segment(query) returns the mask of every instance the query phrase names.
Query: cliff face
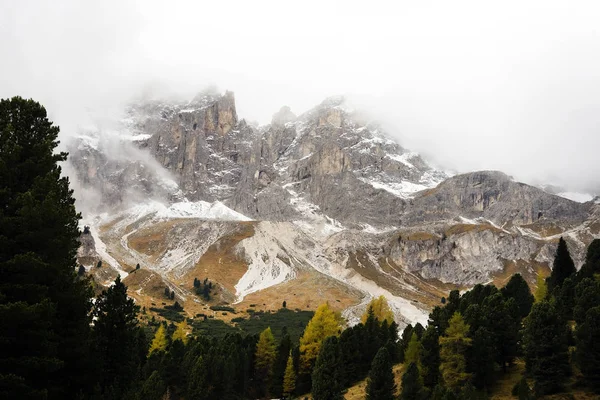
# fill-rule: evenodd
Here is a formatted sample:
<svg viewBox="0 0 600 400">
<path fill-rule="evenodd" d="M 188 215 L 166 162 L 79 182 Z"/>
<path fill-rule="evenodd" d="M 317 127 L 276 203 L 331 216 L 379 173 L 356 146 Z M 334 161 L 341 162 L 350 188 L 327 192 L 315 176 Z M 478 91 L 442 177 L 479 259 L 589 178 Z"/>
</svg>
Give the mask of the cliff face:
<svg viewBox="0 0 600 400">
<path fill-rule="evenodd" d="M 220 256 L 209 259 L 221 265 L 229 243 L 239 243 L 230 249 L 232 264 L 220 267 L 235 269 L 237 275 L 227 275 L 227 289 L 232 300 L 295 279 L 305 279 L 308 269 L 369 296 L 381 293 L 394 299 L 401 321 L 411 321 L 415 303 L 422 312 L 450 288 L 446 284 L 462 287 L 498 279 L 505 273 L 522 272 L 533 283 L 536 274 L 550 266 L 556 241 L 564 235 L 578 266 L 591 239 L 600 237 L 600 206 L 594 202 L 577 203 L 515 181 L 501 172 L 481 171 L 451 177 L 432 167 L 416 153 L 409 152 L 374 124 L 346 108 L 342 98 L 331 98 L 299 117 L 284 106 L 267 126 L 255 127 L 238 118 L 233 94 L 203 93 L 190 102 L 148 102 L 131 105 L 119 131 L 108 140 L 93 132 L 83 133 L 70 149 L 70 161 L 80 186 L 78 201 L 100 203 L 98 211 L 109 211 L 109 217 L 103 218 L 106 246 L 129 266 L 140 261 L 168 281 L 170 274 L 179 278 L 203 263 L 209 250 Z M 176 222 L 177 218 L 204 220 L 209 217 L 220 220 L 234 219 L 224 228 L 198 229 Z M 131 237 L 142 243 L 149 236 L 159 250 L 139 255 L 128 244 Z M 82 241 L 81 260 L 96 259 L 88 242 Z M 171 224 L 179 229 L 166 236 L 157 235 L 155 226 L 171 229 Z M 148 209 L 148 200 L 157 200 L 173 207 Z M 248 234 L 243 215 L 260 223 Z M 240 239 L 233 233 L 238 229 L 247 233 Z M 361 311 L 350 307 L 347 316 Z"/>
</svg>

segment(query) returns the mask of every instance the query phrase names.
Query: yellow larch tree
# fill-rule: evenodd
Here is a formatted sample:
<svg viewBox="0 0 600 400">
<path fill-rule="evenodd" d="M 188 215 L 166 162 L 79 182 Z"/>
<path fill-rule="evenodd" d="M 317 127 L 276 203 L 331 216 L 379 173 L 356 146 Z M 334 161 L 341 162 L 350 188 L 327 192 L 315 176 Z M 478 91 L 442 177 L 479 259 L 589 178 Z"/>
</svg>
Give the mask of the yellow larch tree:
<svg viewBox="0 0 600 400">
<path fill-rule="evenodd" d="M 382 295 L 377 298 L 373 298 L 370 302 L 365 312 L 361 318 L 361 322 L 364 324 L 368 318 L 369 310 L 372 310 L 375 318 L 380 322 L 387 321 L 390 325 L 394 320 L 394 315 L 385 297 Z"/>
<path fill-rule="evenodd" d="M 329 304 L 325 303 L 318 307 L 314 315 L 307 325 L 303 335 L 300 339 L 300 371 L 303 373 L 309 373 L 320 351 L 321 345 L 325 338 L 332 336 L 339 336 L 343 322 L 341 315 L 330 308 Z"/>
<path fill-rule="evenodd" d="M 166 349 L 168 342 L 165 328 L 163 324 L 161 324 L 156 332 L 150 347 L 149 351 L 149 355 L 156 351 L 163 351 Z"/>
</svg>

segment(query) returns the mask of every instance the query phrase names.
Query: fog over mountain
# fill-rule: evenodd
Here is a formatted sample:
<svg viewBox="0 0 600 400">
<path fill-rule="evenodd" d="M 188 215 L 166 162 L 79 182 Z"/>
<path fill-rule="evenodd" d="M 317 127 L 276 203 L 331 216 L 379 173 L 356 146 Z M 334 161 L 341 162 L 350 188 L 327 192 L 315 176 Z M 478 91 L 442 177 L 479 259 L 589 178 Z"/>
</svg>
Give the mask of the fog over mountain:
<svg viewBox="0 0 600 400">
<path fill-rule="evenodd" d="M 70 0 L 57 4 L 40 1 L 2 2 L 0 16 L 2 71 L 0 78 L 0 98 L 16 95 L 34 98 L 45 105 L 65 136 L 76 135 L 81 128 L 90 126 L 111 132 L 126 103 L 140 96 L 174 95 L 188 99 L 210 84 L 235 92 L 239 117 L 265 124 L 283 104 L 299 115 L 331 95 L 345 94 L 351 103 L 382 123 L 407 148 L 420 152 L 437 165 L 462 172 L 483 169 L 498 169 L 528 183 L 551 183 L 570 191 L 599 193 L 600 165 L 597 154 L 600 145 L 600 39 L 597 28 L 600 6 L 593 0 L 575 3 L 564 1 L 503 2 L 491 7 L 478 2 L 376 3 L 352 2 L 243 2 L 211 3 L 140 1 L 129 0 L 86 4 Z"/>
</svg>

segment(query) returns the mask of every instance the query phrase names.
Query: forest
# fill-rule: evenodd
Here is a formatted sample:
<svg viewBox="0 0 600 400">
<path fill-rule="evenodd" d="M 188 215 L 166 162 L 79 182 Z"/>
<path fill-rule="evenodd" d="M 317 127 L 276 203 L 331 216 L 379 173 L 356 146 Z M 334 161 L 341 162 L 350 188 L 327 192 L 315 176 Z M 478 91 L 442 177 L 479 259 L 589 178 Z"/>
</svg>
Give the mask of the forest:
<svg viewBox="0 0 600 400">
<path fill-rule="evenodd" d="M 576 391 L 600 395 L 600 239 L 589 245 L 583 266 L 578 272 L 563 238 L 559 240 L 550 276 L 539 279 L 534 295 L 521 275 L 515 274 L 503 288 L 480 284 L 465 292 L 453 291 L 430 313 L 427 326 L 409 325 L 400 333 L 385 298 L 373 298 L 359 324 L 348 327 L 340 315 L 323 303 L 304 324 L 285 327 L 285 321 L 306 317 L 288 309 L 277 316 L 277 333 L 270 328 L 225 331 L 223 335 L 198 334 L 189 318 L 182 317 L 179 322 L 163 320 L 142 324 L 139 317 L 142 311 L 127 294 L 127 287 L 118 279 L 94 299 L 90 281 L 80 274 L 76 259 L 80 231 L 73 193 L 59 166 L 68 154 L 56 151 L 59 129 L 48 120 L 46 110 L 37 102 L 17 97 L 0 102 L 0 399 L 105 399 L 110 400 L 311 398 L 316 400 L 343 399 L 346 389 L 366 379 L 366 399 L 485 399 L 492 395 L 499 379 L 514 369 L 516 363 L 524 362 L 524 373 L 512 391 L 513 398 L 530 399 Z M 211 283 L 198 280 L 194 286 L 203 296 L 210 297 Z M 395 381 L 393 367 L 402 365 L 402 381 Z"/>
</svg>

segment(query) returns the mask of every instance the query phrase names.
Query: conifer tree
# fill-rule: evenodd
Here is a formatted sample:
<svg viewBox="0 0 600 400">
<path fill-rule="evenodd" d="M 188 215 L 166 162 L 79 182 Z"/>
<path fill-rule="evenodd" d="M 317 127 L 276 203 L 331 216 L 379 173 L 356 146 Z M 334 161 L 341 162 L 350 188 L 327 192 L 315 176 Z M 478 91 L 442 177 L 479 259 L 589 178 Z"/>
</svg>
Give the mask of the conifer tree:
<svg viewBox="0 0 600 400">
<path fill-rule="evenodd" d="M 161 323 L 155 334 L 150 346 L 148 354 L 150 355 L 154 353 L 154 352 L 165 351 L 167 347 L 168 343 L 165 326 Z"/>
<path fill-rule="evenodd" d="M 319 353 L 312 375 L 312 394 L 314 400 L 343 400 L 342 369 L 341 354 L 337 337 L 331 336 L 324 341 Z"/>
<path fill-rule="evenodd" d="M 573 316 L 578 325 L 582 323 L 588 310 L 600 304 L 600 281 L 589 278 L 585 278 L 579 282 L 575 288 L 574 293 L 574 301 Z"/>
<path fill-rule="evenodd" d="M 413 332 L 407 348 L 405 352 L 404 363 L 407 364 L 414 363 L 420 367 L 420 357 L 422 348 L 420 343 L 417 337 L 417 333 Z"/>
<path fill-rule="evenodd" d="M 300 369 L 301 373 L 309 373 L 320 351 L 321 344 L 328 336 L 339 336 L 342 323 L 341 315 L 332 310 L 326 302 L 318 307 L 314 315 L 307 325 L 302 337 L 300 339 Z"/>
<path fill-rule="evenodd" d="M 440 358 L 439 337 L 436 329 L 432 326 L 428 326 L 422 338 L 421 355 L 421 374 L 424 386 L 430 389 L 435 388 L 439 381 L 440 371 L 439 373 L 440 363 Z"/>
<path fill-rule="evenodd" d="M 59 128 L 48 120 L 45 108 L 35 101 L 16 97 L 0 100 L 0 353 L 0 398 L 23 398 L 40 395 L 49 398 L 73 398 L 81 391 L 86 394 L 93 385 L 93 361 L 90 357 L 90 325 L 91 293 L 88 280 L 76 278 L 76 252 L 79 245 L 78 219 L 68 179 L 62 176 L 59 163 L 66 160 L 67 153 L 55 152 Z"/>
<path fill-rule="evenodd" d="M 377 353 L 373 361 L 367 382 L 366 393 L 366 400 L 394 400 L 395 385 L 394 376 L 392 369 L 392 365 L 389 354 L 386 348 L 382 347 Z"/>
<path fill-rule="evenodd" d="M 288 359 L 291 349 L 291 339 L 285 326 L 282 330 L 281 340 L 277 347 L 275 361 L 273 367 L 273 376 L 270 394 L 275 397 L 280 397 L 283 392 L 283 382 Z"/>
<path fill-rule="evenodd" d="M 525 320 L 525 324 L 523 337 L 524 353 L 527 371 L 535 381 L 534 389 L 537 396 L 554 393 L 562 389 L 565 379 L 569 376 L 570 372 L 568 349 L 568 327 L 554 306 L 548 300 L 534 305 L 529 316 Z"/>
<path fill-rule="evenodd" d="M 579 367 L 588 385 L 593 388 L 596 393 L 600 394 L 600 305 L 587 310 L 583 323 L 577 326 L 576 337 L 576 345 L 577 351 L 576 356 Z"/>
<path fill-rule="evenodd" d="M 257 388 L 259 392 L 259 395 L 266 395 L 273 375 L 273 367 L 276 356 L 276 349 L 275 340 L 270 328 L 270 326 L 261 332 L 256 348 L 255 359 L 255 377 L 258 381 Z"/>
<path fill-rule="evenodd" d="M 440 353 L 441 361 L 440 370 L 444 381 L 447 387 L 456 392 L 461 388 L 461 386 L 470 380 L 472 374 L 466 373 L 466 360 L 465 355 L 467 350 L 471 345 L 471 338 L 467 337 L 470 327 L 465 323 L 461 314 L 456 312 L 449 321 L 449 326 L 445 332 L 445 336 L 440 337 Z"/>
<path fill-rule="evenodd" d="M 564 280 L 576 273 L 576 269 L 573 261 L 571 257 L 566 243 L 562 237 L 561 237 L 556 251 L 551 274 L 546 281 L 548 287 L 548 291 L 550 294 L 554 294 L 555 290 L 561 288 Z"/>
<path fill-rule="evenodd" d="M 368 305 L 367 308 L 361 318 L 361 323 L 365 324 L 367 320 L 369 314 L 369 310 L 371 310 L 376 320 L 380 322 L 387 321 L 388 325 L 394 322 L 394 315 L 388 303 L 386 298 L 382 295 L 377 298 L 373 298 Z"/>
<path fill-rule="evenodd" d="M 187 344 L 188 340 L 187 331 L 188 330 L 187 319 L 184 319 L 184 320 L 177 324 L 176 330 L 174 332 L 172 336 L 172 341 L 175 342 L 176 340 L 180 340 L 183 344 Z"/>
<path fill-rule="evenodd" d="M 548 290 L 546 281 L 541 275 L 537 275 L 536 280 L 536 289 L 534 295 L 535 302 L 539 302 L 543 301 L 547 298 L 548 294 Z"/>
<path fill-rule="evenodd" d="M 402 381 L 401 392 L 399 399 L 402 400 L 416 400 L 425 399 L 418 368 L 415 362 L 408 364 L 406 371 L 402 377 Z"/>
<path fill-rule="evenodd" d="M 291 353 L 290 354 L 287 360 L 286 367 L 284 375 L 283 384 L 283 394 L 284 398 L 289 398 L 293 394 L 295 387 L 296 379 L 296 375 L 293 363 L 293 359 Z"/>
<path fill-rule="evenodd" d="M 520 319 L 524 318 L 528 315 L 535 300 L 526 282 L 519 273 L 513 275 L 507 284 L 501 290 L 502 294 L 506 299 L 513 298 L 517 305 L 519 312 Z"/>
<path fill-rule="evenodd" d="M 138 395 L 139 400 L 162 400 L 167 388 L 165 383 L 162 379 L 159 372 L 154 370 L 148 379 L 144 382 Z"/>
<path fill-rule="evenodd" d="M 577 280 L 579 281 L 585 278 L 593 278 L 595 274 L 600 274 L 600 239 L 594 239 L 588 247 L 585 261 L 583 265 L 577 274 Z"/>
<path fill-rule="evenodd" d="M 139 352 L 140 340 L 137 316 L 138 309 L 133 300 L 127 296 L 127 288 L 117 276 L 114 284 L 100 294 L 94 305 L 94 335 L 103 377 L 103 388 L 112 390 L 116 393 L 122 393 L 131 383 L 131 377 L 135 374 L 143 360 L 140 359 Z"/>
</svg>

